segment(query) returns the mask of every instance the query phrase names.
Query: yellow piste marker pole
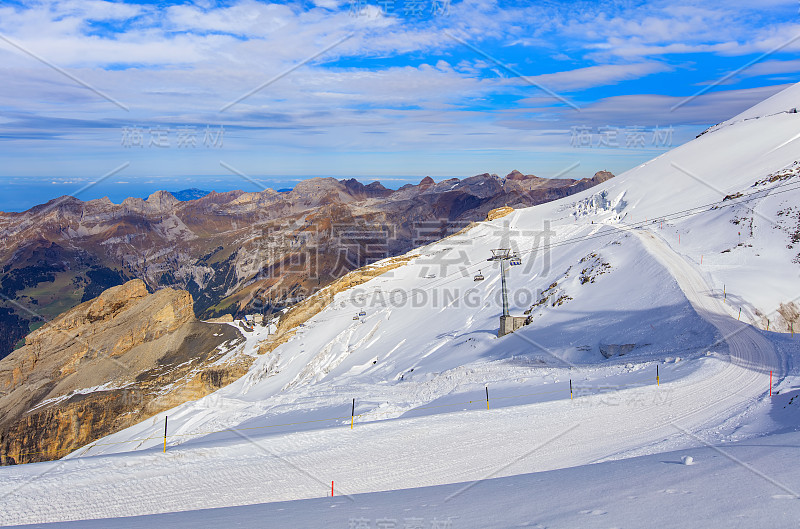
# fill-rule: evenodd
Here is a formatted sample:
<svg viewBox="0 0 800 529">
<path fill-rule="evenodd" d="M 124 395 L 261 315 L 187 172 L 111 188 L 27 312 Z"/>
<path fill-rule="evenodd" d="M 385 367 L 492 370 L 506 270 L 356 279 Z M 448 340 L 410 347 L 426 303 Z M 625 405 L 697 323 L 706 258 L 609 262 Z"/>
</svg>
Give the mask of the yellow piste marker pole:
<svg viewBox="0 0 800 529">
<path fill-rule="evenodd" d="M 489 410 L 489 399 L 488 386 L 486 386 L 486 398 L 487 410 Z"/>
<path fill-rule="evenodd" d="M 570 390 L 570 397 L 572 401 L 573 399 L 573 390 L 571 378 L 569 382 Z"/>
<path fill-rule="evenodd" d="M 168 418 L 169 417 L 165 416 L 165 428 L 164 433 L 163 448 L 163 452 L 166 453 L 167 441 L 167 422 Z"/>
<path fill-rule="evenodd" d="M 657 386 L 660 386 L 659 368 L 659 367 L 657 364 L 656 368 L 657 366 Z"/>
<path fill-rule="evenodd" d="M 354 421 L 354 412 L 355 402 L 355 398 L 353 398 L 351 416 L 351 430 L 353 429 Z"/>
</svg>

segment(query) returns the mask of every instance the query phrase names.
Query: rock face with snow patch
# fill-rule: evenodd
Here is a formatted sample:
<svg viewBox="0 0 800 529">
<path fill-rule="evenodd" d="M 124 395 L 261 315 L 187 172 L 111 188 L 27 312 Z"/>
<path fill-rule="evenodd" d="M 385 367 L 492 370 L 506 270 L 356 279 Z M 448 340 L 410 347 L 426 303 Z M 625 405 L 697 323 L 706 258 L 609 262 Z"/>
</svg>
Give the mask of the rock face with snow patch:
<svg viewBox="0 0 800 529">
<path fill-rule="evenodd" d="M 600 344 L 599 347 L 601 354 L 606 358 L 610 358 L 614 356 L 622 356 L 634 350 L 637 344 Z"/>
<path fill-rule="evenodd" d="M 141 280 L 133 280 L 105 291 L 101 295 L 74 308 L 30 334 L 26 339 L 26 345 L 0 361 L 0 448 L 3 464 L 40 461 L 59 457 L 95 439 L 128 426 L 181 402 L 202 396 L 240 376 L 249 366 L 248 358 L 234 355 L 222 363 L 220 353 L 232 349 L 241 341 L 239 333 L 231 325 L 203 323 L 196 320 L 192 311 L 192 296 L 187 292 L 165 288 L 151 295 Z"/>
</svg>

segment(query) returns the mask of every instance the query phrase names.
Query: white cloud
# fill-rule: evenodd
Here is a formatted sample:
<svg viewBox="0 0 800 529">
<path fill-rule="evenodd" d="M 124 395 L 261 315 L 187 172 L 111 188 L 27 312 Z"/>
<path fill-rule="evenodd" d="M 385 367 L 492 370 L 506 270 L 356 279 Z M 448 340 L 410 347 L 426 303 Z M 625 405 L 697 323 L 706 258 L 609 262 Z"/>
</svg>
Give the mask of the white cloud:
<svg viewBox="0 0 800 529">
<path fill-rule="evenodd" d="M 594 127 L 610 126 L 614 127 L 645 126 L 690 125 L 694 127 L 716 124 L 729 118 L 784 89 L 789 86 L 784 84 L 750 89 L 712 91 L 696 97 L 692 91 L 684 96 L 671 96 L 655 94 L 639 94 L 615 96 L 600 99 L 582 107 L 580 112 L 575 112 L 568 109 L 544 109 L 551 113 L 557 113 L 556 121 L 566 127 L 582 125 Z M 530 108 L 506 112 L 509 117 L 503 122 L 510 126 L 529 128 L 542 128 L 543 124 L 518 118 L 518 116 L 539 111 L 541 101 L 537 99 L 519 101 L 520 105 L 528 103 Z"/>
<path fill-rule="evenodd" d="M 165 26 L 169 29 L 180 31 L 208 31 L 223 32 L 237 35 L 262 37 L 289 25 L 297 17 L 289 6 L 277 4 L 266 4 L 247 0 L 227 7 L 208 9 L 202 9 L 196 5 L 185 4 L 167 7 Z"/>
<path fill-rule="evenodd" d="M 737 2 L 706 4 L 701 7 L 690 1 L 656 2 L 631 6 L 601 3 L 587 9 L 582 3 L 581 10 L 571 13 L 559 28 L 560 32 L 571 37 L 582 46 L 596 52 L 587 54 L 588 58 L 623 57 L 627 58 L 660 56 L 668 54 L 717 53 L 727 55 L 742 55 L 774 49 L 800 32 L 800 26 L 793 22 L 775 23 L 770 13 L 765 12 L 761 3 Z M 786 1 L 770 3 L 797 16 L 796 3 L 792 10 Z M 785 51 L 800 49 L 800 42 L 787 47 Z"/>
<path fill-rule="evenodd" d="M 566 91 L 579 90 L 618 83 L 622 81 L 641 78 L 652 74 L 670 71 L 671 67 L 663 63 L 657 62 L 641 62 L 629 64 L 612 64 L 592 66 L 565 71 L 528 77 L 528 79 L 552 90 L 562 90 Z"/>
</svg>

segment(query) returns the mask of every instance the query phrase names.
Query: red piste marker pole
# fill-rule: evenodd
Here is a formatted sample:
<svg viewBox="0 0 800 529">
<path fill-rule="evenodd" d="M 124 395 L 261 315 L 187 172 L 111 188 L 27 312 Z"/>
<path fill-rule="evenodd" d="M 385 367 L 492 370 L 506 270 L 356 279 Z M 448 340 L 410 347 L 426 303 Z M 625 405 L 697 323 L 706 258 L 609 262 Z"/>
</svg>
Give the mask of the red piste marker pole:
<svg viewBox="0 0 800 529">
<path fill-rule="evenodd" d="M 331 486 L 331 497 L 335 496 L 334 495 L 334 482 L 332 479 Z"/>
</svg>

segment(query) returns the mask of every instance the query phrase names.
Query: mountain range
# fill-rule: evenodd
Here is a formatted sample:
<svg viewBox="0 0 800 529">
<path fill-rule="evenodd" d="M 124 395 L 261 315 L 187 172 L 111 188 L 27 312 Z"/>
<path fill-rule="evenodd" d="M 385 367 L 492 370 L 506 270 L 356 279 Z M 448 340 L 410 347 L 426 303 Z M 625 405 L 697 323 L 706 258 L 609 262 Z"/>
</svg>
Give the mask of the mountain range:
<svg viewBox="0 0 800 529">
<path fill-rule="evenodd" d="M 540 178 L 515 171 L 503 178 L 492 174 L 436 182 L 428 176 L 418 184 L 391 190 L 376 182 L 365 185 L 353 179 L 316 178 L 303 181 L 290 191 L 204 193 L 198 189 L 176 196 L 164 190 L 154 193 L 146 199 L 129 198 L 116 205 L 106 198 L 84 201 L 67 195 L 19 213 L 0 213 L 0 267 L 0 358 L 10 353 L 29 332 L 72 307 L 92 299 L 106 289 L 139 278 L 150 292 L 166 287 L 185 290 L 193 296 L 193 311 L 199 319 L 281 309 L 358 267 L 438 239 L 486 217 L 487 212 L 499 206 L 523 207 L 542 203 L 585 190 L 614 176 L 604 171 L 580 180 Z"/>
</svg>

